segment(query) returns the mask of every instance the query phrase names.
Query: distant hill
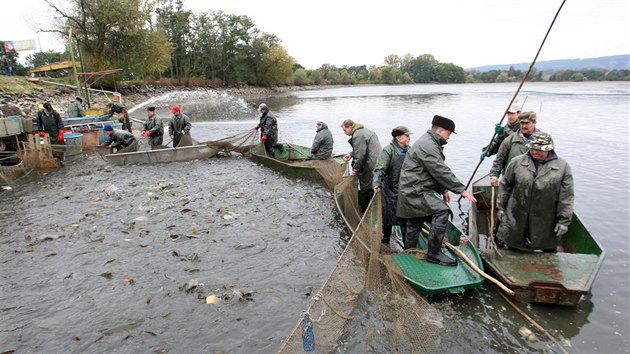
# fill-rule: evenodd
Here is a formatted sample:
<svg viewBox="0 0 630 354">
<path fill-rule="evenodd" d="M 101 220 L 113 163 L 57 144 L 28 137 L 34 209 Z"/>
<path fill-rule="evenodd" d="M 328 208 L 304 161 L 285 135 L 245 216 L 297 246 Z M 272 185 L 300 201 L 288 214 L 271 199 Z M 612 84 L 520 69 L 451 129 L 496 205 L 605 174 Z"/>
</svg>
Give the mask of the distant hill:
<svg viewBox="0 0 630 354">
<path fill-rule="evenodd" d="M 537 70 L 547 72 L 553 72 L 561 70 L 578 70 L 589 69 L 630 70 L 630 53 L 623 55 L 617 55 L 594 58 L 578 59 L 566 59 L 543 61 L 538 61 L 534 66 Z M 508 70 L 511 66 L 519 70 L 526 71 L 529 67 L 531 63 L 517 63 L 513 64 L 504 64 L 490 65 L 468 68 L 464 70 L 476 70 L 481 72 L 495 70 Z"/>
</svg>

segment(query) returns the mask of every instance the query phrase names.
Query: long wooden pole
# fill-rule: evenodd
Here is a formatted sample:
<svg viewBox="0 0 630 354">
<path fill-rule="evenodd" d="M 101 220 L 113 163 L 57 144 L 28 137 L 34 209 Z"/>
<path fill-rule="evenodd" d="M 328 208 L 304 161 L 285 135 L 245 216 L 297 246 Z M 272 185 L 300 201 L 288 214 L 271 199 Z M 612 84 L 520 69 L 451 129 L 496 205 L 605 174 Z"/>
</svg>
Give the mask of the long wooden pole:
<svg viewBox="0 0 630 354">
<path fill-rule="evenodd" d="M 500 124 L 502 123 L 506 115 L 509 108 L 513 103 L 518 95 L 524 83 L 527 79 L 536 62 L 537 59 L 551 30 L 560 12 L 566 1 L 567 0 L 563 0 L 552 21 L 537 52 L 528 70 L 524 76 L 512 98 L 504 111 L 503 115 L 499 123 Z M 467 190 L 474 176 L 479 168 L 483 160 L 480 160 L 477 165 L 472 174 L 465 187 L 465 190 Z M 495 132 L 487 145 L 488 148 L 496 136 L 496 132 Z"/>
<path fill-rule="evenodd" d="M 476 272 L 486 279 L 490 281 L 502 289 L 504 292 L 513 297 L 515 295 L 513 291 L 505 286 L 505 285 L 496 279 L 487 274 L 482 270 L 473 262 L 461 251 L 458 248 L 447 242 L 444 242 L 446 246 L 466 263 Z"/>
</svg>

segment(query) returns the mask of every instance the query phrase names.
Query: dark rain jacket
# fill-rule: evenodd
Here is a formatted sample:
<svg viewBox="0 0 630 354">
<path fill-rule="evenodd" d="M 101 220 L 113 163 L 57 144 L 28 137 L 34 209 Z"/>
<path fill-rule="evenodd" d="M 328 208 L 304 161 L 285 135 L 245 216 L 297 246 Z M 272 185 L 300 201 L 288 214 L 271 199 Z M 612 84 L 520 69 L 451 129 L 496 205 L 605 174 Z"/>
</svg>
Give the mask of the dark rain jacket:
<svg viewBox="0 0 630 354">
<path fill-rule="evenodd" d="M 353 150 L 351 154 L 353 158 L 352 163 L 352 168 L 355 172 L 358 178 L 361 190 L 371 190 L 373 179 L 373 171 L 377 160 L 381 150 L 381 146 L 377 136 L 374 132 L 366 128 L 361 123 L 354 123 L 352 132 L 352 136 L 347 142 L 352 146 Z"/>
<path fill-rule="evenodd" d="M 397 143 L 394 138 L 389 144 L 385 146 L 379 155 L 373 174 L 373 185 L 381 187 L 383 223 L 385 225 L 393 225 L 398 223 L 396 216 L 397 200 L 398 196 L 400 173 L 408 148 L 403 149 Z"/>
<path fill-rule="evenodd" d="M 503 172 L 511 160 L 515 157 L 528 152 L 528 148 L 526 145 L 530 137 L 525 137 L 520 130 L 516 133 L 512 134 L 502 142 L 489 174 L 490 176 L 498 178 Z M 535 132 L 539 132 L 539 130 L 535 128 Z"/>
<path fill-rule="evenodd" d="M 111 148 L 123 148 L 129 146 L 135 142 L 136 140 L 132 133 L 122 130 L 117 129 L 113 129 L 112 133 L 107 138 L 104 144 L 108 146 L 111 144 Z"/>
<path fill-rule="evenodd" d="M 401 170 L 397 208 L 397 216 L 404 218 L 419 218 L 431 215 L 437 212 L 450 209 L 443 197 L 444 193 L 450 191 L 460 194 L 465 190 L 464 186 L 445 163 L 445 157 L 443 153 L 443 147 L 448 141 L 432 130 L 428 130 L 413 145 L 407 154 Z"/>
<path fill-rule="evenodd" d="M 163 141 L 164 129 L 162 120 L 155 113 L 152 118 L 147 118 L 142 129 L 149 132 L 150 134 L 150 146 L 162 145 Z"/>
<path fill-rule="evenodd" d="M 553 149 L 544 163 L 539 163 L 538 168 L 528 153 L 514 158 L 508 166 L 500 184 L 498 203 L 498 210 L 504 211 L 497 234 L 506 244 L 514 248 L 525 249 L 525 236 L 529 235 L 531 242 L 530 249 L 545 249 L 554 248 L 561 242 L 556 236 L 554 230 L 556 224 L 561 224 L 568 227 L 572 219 L 574 202 L 573 179 L 569 164 L 565 160 L 558 158 Z"/>
<path fill-rule="evenodd" d="M 492 142 L 490 146 L 489 152 L 487 156 L 491 156 L 498 153 L 501 143 L 509 136 L 515 133 L 520 131 L 520 124 L 518 120 L 515 124 L 506 124 L 503 128 L 503 133 L 496 135 Z"/>
<path fill-rule="evenodd" d="M 76 100 L 73 100 L 69 102 L 67 110 L 67 114 L 69 118 L 82 117 L 86 116 L 85 115 L 85 111 L 81 103 Z"/>
<path fill-rule="evenodd" d="M 327 125 L 324 124 L 322 127 L 317 130 L 311 149 L 311 153 L 306 159 L 316 159 L 323 160 L 329 158 L 332 154 L 333 149 L 334 141 L 332 134 L 329 129 Z"/>
<path fill-rule="evenodd" d="M 259 124 L 261 137 L 266 134 L 267 139 L 264 143 L 267 151 L 271 152 L 275 144 L 276 146 L 278 139 L 278 131 L 277 120 L 275 116 L 272 111 L 268 110 L 261 115 Z"/>
<path fill-rule="evenodd" d="M 109 115 L 112 116 L 117 115 L 116 119 L 117 118 L 119 122 L 123 123 L 123 128 L 124 128 L 130 132 L 132 131 L 130 118 L 129 117 L 126 107 L 118 103 L 114 102 L 113 105 L 110 110 Z M 123 117 L 119 117 L 121 113 L 123 113 Z"/>
<path fill-rule="evenodd" d="M 61 142 L 58 141 L 58 137 L 59 131 L 64 129 L 64 125 L 59 113 L 53 110 L 49 113 L 42 109 L 37 113 L 36 122 L 37 120 L 37 126 L 39 131 L 45 131 L 49 136 L 51 144 L 63 144 L 63 141 Z"/>
<path fill-rule="evenodd" d="M 176 147 L 180 145 L 180 140 L 182 136 L 182 131 L 184 131 L 186 135 L 190 135 L 191 124 L 188 116 L 180 112 L 179 116 L 173 115 L 169 123 L 169 136 L 173 136 L 173 147 Z"/>
</svg>

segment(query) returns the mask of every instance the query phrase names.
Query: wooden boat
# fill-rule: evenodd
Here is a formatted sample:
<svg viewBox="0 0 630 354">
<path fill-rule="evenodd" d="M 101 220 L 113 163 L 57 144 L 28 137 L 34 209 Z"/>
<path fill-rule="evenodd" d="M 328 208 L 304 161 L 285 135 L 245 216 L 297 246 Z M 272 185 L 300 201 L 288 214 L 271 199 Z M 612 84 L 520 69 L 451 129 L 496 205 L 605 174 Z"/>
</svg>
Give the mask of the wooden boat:
<svg viewBox="0 0 630 354">
<path fill-rule="evenodd" d="M 418 258 L 412 253 L 403 253 L 395 254 L 391 256 L 394 263 L 400 268 L 404 277 L 416 291 L 423 295 L 435 295 L 445 293 L 461 293 L 468 289 L 479 287 L 485 279 L 448 249 L 443 251 L 451 257 L 458 260 L 457 266 L 453 267 L 434 264 Z M 350 187 L 348 183 L 336 186 L 334 194 L 336 206 L 351 233 L 356 229 L 360 217 L 355 207 L 348 207 L 348 201 L 357 198 L 356 183 Z M 479 254 L 472 242 L 460 243 L 460 238 L 464 235 L 456 226 L 449 221 L 446 230 L 448 241 L 466 255 L 479 269 L 483 270 L 483 265 Z M 366 224 L 371 225 L 378 230 L 377 234 L 380 239 L 380 225 L 378 225 L 378 214 L 368 209 L 364 216 Z M 426 223 L 418 243 L 418 249 L 426 249 L 429 227 Z M 360 238 L 361 244 L 371 253 L 369 245 Z M 392 242 L 396 242 L 395 238 Z"/>
<path fill-rule="evenodd" d="M 346 161 L 341 157 L 335 157 L 324 160 L 305 160 L 310 153 L 310 148 L 292 144 L 284 143 L 286 144 L 278 144 L 274 149 L 273 157 L 269 156 L 266 151 L 263 144 L 260 144 L 251 149 L 249 157 L 255 161 L 280 172 L 290 177 L 304 179 L 322 183 L 332 189 L 345 170 L 346 166 Z"/>
<path fill-rule="evenodd" d="M 215 156 L 219 150 L 204 144 L 172 148 L 166 148 L 132 152 L 127 152 L 105 155 L 105 158 L 111 163 L 116 165 L 147 164 L 171 162 L 182 162 L 205 159 Z"/>
<path fill-rule="evenodd" d="M 478 201 L 471 204 L 469 217 L 470 221 L 470 234 L 481 250 L 481 255 L 487 269 L 494 273 L 498 279 L 515 292 L 517 299 L 525 302 L 542 303 L 570 306 L 576 306 L 582 297 L 590 292 L 591 287 L 605 256 L 605 252 L 576 215 L 574 214 L 567 233 L 563 237 L 559 252 L 555 253 L 524 252 L 500 249 L 501 257 L 492 250 L 485 250 L 486 239 L 489 232 L 492 193 L 489 175 L 473 182 L 473 191 Z"/>
</svg>

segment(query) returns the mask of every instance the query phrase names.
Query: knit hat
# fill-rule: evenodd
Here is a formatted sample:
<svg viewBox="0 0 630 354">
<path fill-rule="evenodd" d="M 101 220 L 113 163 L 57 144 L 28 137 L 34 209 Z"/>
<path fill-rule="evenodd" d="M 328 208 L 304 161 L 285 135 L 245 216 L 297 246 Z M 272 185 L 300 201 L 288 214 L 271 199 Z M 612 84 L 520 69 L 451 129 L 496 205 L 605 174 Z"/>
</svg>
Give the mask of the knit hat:
<svg viewBox="0 0 630 354">
<path fill-rule="evenodd" d="M 109 124 L 105 124 L 104 127 L 104 131 L 113 131 L 113 129 L 111 125 Z"/>
</svg>

